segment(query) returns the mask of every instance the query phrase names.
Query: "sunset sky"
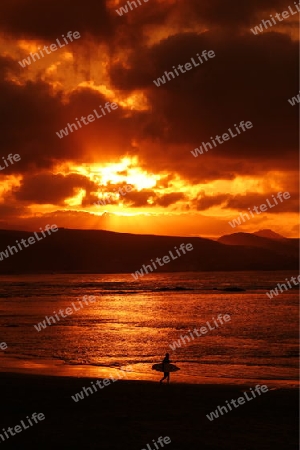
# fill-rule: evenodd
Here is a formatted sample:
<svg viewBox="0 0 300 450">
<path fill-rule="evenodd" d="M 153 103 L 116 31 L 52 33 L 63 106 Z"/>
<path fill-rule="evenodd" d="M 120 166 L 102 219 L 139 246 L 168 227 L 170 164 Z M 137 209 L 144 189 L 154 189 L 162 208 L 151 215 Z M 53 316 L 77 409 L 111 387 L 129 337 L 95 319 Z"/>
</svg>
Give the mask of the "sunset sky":
<svg viewBox="0 0 300 450">
<path fill-rule="evenodd" d="M 258 35 L 249 30 L 294 3 L 283 0 L 149 0 L 121 17 L 114 10 L 124 5 L 125 1 L 86 0 L 82 3 L 71 0 L 0 0 L 0 105 L 1 111 L 0 166 L 10 153 L 20 155 L 21 160 L 0 170 L 0 229 L 34 230 L 49 223 L 68 228 L 103 229 L 121 232 L 215 237 L 234 232 L 228 221 L 280 192 L 290 192 L 290 199 L 250 220 L 234 231 L 252 231 L 269 228 L 288 237 L 298 237 L 299 166 L 298 161 L 298 106 L 291 106 L 287 100 L 298 94 L 298 13 Z M 158 88 L 152 83 L 166 71 L 188 62 L 204 50 L 214 50 L 216 57 Z M 190 152 L 217 135 L 222 135 L 242 121 L 252 121 L 253 128 L 195 158 Z M 116 102 L 119 108 L 61 139 L 55 134 L 79 117 L 91 114 L 107 102 Z M 78 31 L 81 37 L 24 68 L 19 63 L 32 52 L 55 43 L 70 31 Z M 131 184 L 133 191 L 118 196 L 113 190 Z M 104 199 L 111 193 L 112 205 L 93 205 L 99 199 Z"/>
</svg>

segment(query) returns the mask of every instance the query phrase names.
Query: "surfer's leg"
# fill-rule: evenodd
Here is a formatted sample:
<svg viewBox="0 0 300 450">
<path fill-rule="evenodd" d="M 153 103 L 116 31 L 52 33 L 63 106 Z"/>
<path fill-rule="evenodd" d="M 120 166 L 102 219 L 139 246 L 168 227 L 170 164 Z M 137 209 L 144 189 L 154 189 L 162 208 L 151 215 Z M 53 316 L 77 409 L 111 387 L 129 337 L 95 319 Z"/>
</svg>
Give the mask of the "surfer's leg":
<svg viewBox="0 0 300 450">
<path fill-rule="evenodd" d="M 160 382 L 164 382 L 162 381 L 168 377 L 168 373 L 164 372 L 164 376 L 163 377 L 160 381 Z"/>
</svg>

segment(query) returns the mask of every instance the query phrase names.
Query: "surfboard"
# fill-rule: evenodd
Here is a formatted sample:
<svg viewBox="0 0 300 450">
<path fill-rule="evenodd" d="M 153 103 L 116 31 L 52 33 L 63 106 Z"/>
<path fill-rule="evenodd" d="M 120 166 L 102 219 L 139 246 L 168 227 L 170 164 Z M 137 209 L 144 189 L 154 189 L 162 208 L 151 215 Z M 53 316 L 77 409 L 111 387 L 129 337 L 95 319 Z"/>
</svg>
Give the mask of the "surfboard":
<svg viewBox="0 0 300 450">
<path fill-rule="evenodd" d="M 158 371 L 161 372 L 175 372 L 181 369 L 176 366 L 176 365 L 169 363 L 164 363 L 166 364 L 159 363 L 161 364 L 155 364 L 152 366 L 152 370 Z"/>
</svg>

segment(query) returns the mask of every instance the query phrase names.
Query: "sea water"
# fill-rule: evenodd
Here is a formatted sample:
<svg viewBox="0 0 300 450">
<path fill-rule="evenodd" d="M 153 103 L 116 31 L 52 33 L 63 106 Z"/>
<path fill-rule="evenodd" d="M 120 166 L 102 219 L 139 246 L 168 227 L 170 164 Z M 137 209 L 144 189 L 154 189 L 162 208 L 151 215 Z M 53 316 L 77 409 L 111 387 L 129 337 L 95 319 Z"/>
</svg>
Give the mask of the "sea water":
<svg viewBox="0 0 300 450">
<path fill-rule="evenodd" d="M 290 289 L 271 299 L 265 294 L 279 283 L 299 274 L 286 272 L 213 272 L 156 274 L 147 275 L 134 282 L 130 274 L 102 275 L 52 275 L 0 276 L 0 341 L 7 344 L 7 350 L 0 350 L 0 370 L 7 372 L 19 371 L 39 374 L 102 377 L 113 375 L 120 370 L 130 366 L 128 380 L 158 380 L 161 374 L 151 370 L 152 364 L 161 362 L 166 352 L 170 352 L 170 358 L 181 370 L 171 375 L 171 382 L 250 384 L 263 381 L 274 386 L 295 386 L 298 378 L 298 288 Z M 182 336 L 191 335 L 194 329 L 202 327 L 208 322 L 213 324 L 213 319 L 226 314 L 230 316 L 230 321 L 196 338 L 183 341 Z M 64 311 L 65 317 L 60 316 L 38 332 L 34 326 L 60 310 Z M 71 304 L 78 305 L 84 296 L 95 296 L 94 303 L 81 302 L 83 306 L 75 311 Z M 235 292 L 225 290 L 236 286 L 244 290 Z M 172 344 L 179 340 L 181 346 L 173 351 Z M 71 308 L 72 314 L 65 314 L 66 308 Z"/>
</svg>

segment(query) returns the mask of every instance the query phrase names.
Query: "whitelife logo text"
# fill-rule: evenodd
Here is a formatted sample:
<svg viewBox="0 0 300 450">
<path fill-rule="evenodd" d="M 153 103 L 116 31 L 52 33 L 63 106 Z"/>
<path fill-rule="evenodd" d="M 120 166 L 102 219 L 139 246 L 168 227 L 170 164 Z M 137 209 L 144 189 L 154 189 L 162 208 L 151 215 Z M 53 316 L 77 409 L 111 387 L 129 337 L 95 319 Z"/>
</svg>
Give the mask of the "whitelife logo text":
<svg viewBox="0 0 300 450">
<path fill-rule="evenodd" d="M 275 287 L 274 290 L 271 290 L 265 294 L 271 299 L 275 296 L 276 296 L 283 292 L 283 290 L 282 288 L 283 286 L 286 292 L 289 289 L 293 289 L 294 287 L 299 285 L 300 281 L 300 275 L 297 276 L 299 277 L 291 277 L 290 281 L 286 277 L 285 279 L 287 283 L 287 284 L 283 283 L 283 284 L 278 283 L 277 285 L 278 287 L 279 288 Z M 293 287 L 290 282 L 291 280 L 294 284 Z M 280 289 L 280 292 L 278 292 L 278 288 Z M 298 280 L 299 283 L 298 284 L 296 280 Z"/>
<path fill-rule="evenodd" d="M 232 399 L 229 403 L 226 399 L 226 406 L 218 406 L 216 410 L 205 416 L 211 421 L 215 419 L 220 417 L 219 412 L 223 415 L 227 413 L 233 409 L 230 405 L 230 404 L 236 408 L 246 403 L 245 400 L 250 401 L 256 398 L 256 394 L 261 395 L 264 393 L 268 392 L 268 387 L 265 385 L 259 386 L 261 385 L 256 385 L 255 389 L 255 393 L 250 387 L 251 396 L 248 397 L 247 392 L 243 392 L 244 397 L 239 397 L 238 399 L 234 400 Z"/>
<path fill-rule="evenodd" d="M 118 373 L 118 379 L 116 379 L 112 376 L 109 377 L 102 380 L 98 380 L 97 379 L 96 384 L 92 381 L 91 382 L 92 387 L 88 386 L 89 387 L 83 387 L 83 390 L 73 396 L 72 394 L 71 398 L 77 403 L 79 400 L 83 400 L 91 394 L 98 392 L 98 388 L 101 390 L 120 379 L 125 378 L 127 377 L 126 373 L 132 371 L 132 367 L 130 366 L 126 366 L 127 371 L 121 367 L 120 370 L 121 372 Z"/>
<path fill-rule="evenodd" d="M 190 341 L 195 339 L 195 337 L 200 337 L 203 335 L 207 334 L 208 331 L 212 331 L 219 327 L 219 325 L 224 325 L 223 319 L 226 322 L 228 322 L 231 320 L 231 316 L 228 314 L 224 314 L 226 315 L 219 314 L 216 320 L 213 316 L 212 320 L 215 326 L 216 327 L 211 327 L 211 325 L 209 321 L 206 322 L 207 328 L 206 326 L 202 326 L 199 328 L 194 328 L 193 332 L 189 330 L 189 335 L 182 335 L 180 336 L 181 340 L 174 341 L 172 342 L 174 343 L 169 345 L 172 351 L 175 351 L 176 349 L 181 347 L 181 342 L 186 345 L 186 338 L 188 343 Z"/>
<path fill-rule="evenodd" d="M 152 82 L 159 88 L 161 84 L 165 84 L 168 81 L 175 78 L 174 71 L 178 77 L 181 74 L 183 74 L 192 69 L 194 68 L 192 66 L 197 67 L 201 65 L 195 61 L 194 58 L 189 59 L 192 61 L 193 65 L 188 61 L 184 66 L 182 65 L 181 64 L 177 66 L 177 68 L 173 65 L 174 72 L 170 71 L 170 72 L 165 71 L 163 76 Z M 208 51 L 208 53 L 205 49 L 201 54 L 202 55 L 197 54 L 198 60 L 202 64 L 204 63 L 203 62 L 208 61 L 208 58 L 213 58 L 216 56 L 213 50 Z M 202 60 L 201 55 L 203 58 L 206 61 L 202 61 Z M 166 81 L 165 75 L 168 79 Z M 169 78 L 171 74 L 172 78 Z M 183 67 L 186 69 L 184 71 Z M 180 70 L 180 73 L 177 71 Z"/>
<path fill-rule="evenodd" d="M 18 62 L 22 68 L 29 66 L 32 62 L 36 62 L 36 58 L 41 59 L 41 57 L 45 57 L 46 56 L 43 51 L 48 55 L 55 51 L 59 48 L 63 48 L 71 42 L 73 42 L 73 37 L 75 40 L 80 38 L 81 37 L 79 32 L 77 31 L 76 30 L 73 34 L 70 30 L 67 34 L 67 36 L 70 41 L 69 43 L 67 39 L 66 39 L 64 35 L 61 35 L 65 42 L 65 45 L 62 45 L 58 38 L 55 42 L 59 45 L 54 44 L 50 44 L 50 51 L 48 50 L 49 46 L 44 46 L 42 50 L 38 46 L 38 53 L 30 53 L 30 56 L 23 60 Z"/>
<path fill-rule="evenodd" d="M 242 133 L 241 130 L 244 132 L 248 130 L 249 129 L 253 128 L 253 124 L 249 121 L 245 122 L 241 121 L 239 125 L 239 128 L 235 123 L 234 125 L 236 130 L 238 134 L 234 134 L 231 129 L 231 128 L 228 129 L 229 133 L 225 133 L 221 136 L 217 135 L 214 139 L 213 137 L 210 138 L 215 148 L 219 144 L 223 144 L 224 142 L 229 140 L 232 138 L 236 137 Z M 202 145 L 194 150 L 191 150 L 191 152 L 194 157 L 198 157 L 198 155 L 203 154 L 203 149 L 207 152 L 208 150 L 213 148 L 210 142 L 202 142 Z M 217 145 L 215 141 L 216 140 L 218 144 Z"/>
<path fill-rule="evenodd" d="M 120 8 L 115 10 L 119 16 L 123 16 L 123 14 L 125 14 L 129 12 L 128 7 L 129 6 L 131 11 L 133 9 L 132 5 L 134 5 L 136 9 L 138 7 L 137 2 L 140 6 L 142 5 L 141 0 L 137 0 L 135 1 L 127 1 L 127 7 L 126 5 L 121 7 Z M 142 0 L 145 2 L 143 3 L 147 3 L 150 0 Z"/>
<path fill-rule="evenodd" d="M 276 19 L 271 15 L 270 15 L 272 22 L 269 20 L 262 20 L 262 25 L 258 25 L 253 29 L 251 29 L 252 33 L 256 35 L 263 32 L 265 27 L 265 29 L 277 24 L 276 18 L 278 22 L 282 22 L 283 20 L 288 18 L 292 15 L 294 15 L 298 13 L 296 12 L 300 12 L 300 4 L 295 2 L 294 2 L 296 9 L 298 10 L 294 11 L 291 6 L 288 6 L 289 11 L 285 11 L 281 12 L 282 18 L 280 17 L 280 13 L 276 13 L 275 15 Z"/>
<path fill-rule="evenodd" d="M 0 439 L 4 442 L 12 436 L 14 436 L 24 430 L 28 429 L 33 426 L 34 426 L 34 423 L 37 424 L 45 419 L 45 415 L 42 413 L 33 413 L 30 419 L 27 415 L 27 418 L 26 416 L 27 422 L 26 424 L 24 419 L 20 421 L 20 425 L 16 425 L 13 427 L 8 427 L 5 431 L 4 427 L 0 435 Z M 31 426 L 26 426 L 29 424 Z"/>
<path fill-rule="evenodd" d="M 153 259 L 151 259 L 152 265 L 143 265 L 142 268 L 134 273 L 131 274 L 134 279 L 137 280 L 139 276 L 144 276 L 144 274 L 148 274 L 148 270 L 149 268 L 152 273 L 154 269 L 157 270 L 157 267 Z M 182 252 L 182 254 L 181 254 L 177 247 L 175 246 L 174 248 L 178 256 L 174 256 L 172 252 L 173 251 L 169 251 L 169 255 L 171 256 L 172 260 L 178 259 L 183 254 L 187 254 L 185 250 L 189 251 L 193 251 L 193 247 L 191 243 L 186 244 L 182 243 L 179 247 Z M 156 260 L 157 264 L 161 267 L 167 264 L 171 261 L 170 257 L 167 255 L 162 258 L 156 258 Z M 145 273 L 143 271 L 144 268 Z M 163 262 L 160 261 L 162 260 Z"/>
<path fill-rule="evenodd" d="M 51 232 L 57 232 L 58 228 L 56 224 L 54 224 L 50 227 L 48 223 L 45 228 L 45 230 L 40 229 L 43 236 L 44 237 L 40 237 L 37 232 L 34 232 L 34 237 L 32 236 L 27 239 L 23 239 L 22 238 L 20 243 L 17 239 L 15 244 L 19 247 L 17 249 L 17 247 L 13 245 L 6 248 L 8 249 L 0 253 L 0 261 L 3 261 L 3 257 L 7 259 L 10 255 L 14 255 L 13 250 L 16 253 L 23 250 L 22 245 L 26 248 L 27 248 L 37 242 L 35 240 L 39 241 L 46 237 L 48 237 L 47 236 L 44 232 L 44 231 L 48 232 L 48 236 L 51 235 Z"/>
<path fill-rule="evenodd" d="M 71 123 L 68 123 L 66 128 L 63 129 L 58 132 L 56 132 L 56 135 L 61 139 L 64 137 L 69 135 L 69 129 L 73 134 L 73 131 L 77 131 L 78 127 L 82 128 L 81 122 L 85 125 L 89 125 L 89 123 L 91 123 L 95 121 L 95 116 L 98 119 L 102 118 L 103 116 L 98 114 L 96 110 L 95 108 L 93 111 L 96 115 L 90 114 L 86 117 L 82 116 L 79 121 L 78 118 L 74 118 L 77 122 L 78 126 L 74 123 L 70 124 Z M 103 106 L 110 114 L 112 108 L 113 111 L 119 107 L 116 103 L 105 102 L 107 103 Z M 103 115 L 107 115 L 106 114 L 104 110 L 101 105 L 99 106 Z"/>
<path fill-rule="evenodd" d="M 53 315 L 56 317 L 50 316 L 51 317 L 45 316 L 45 321 L 41 322 L 40 322 L 36 325 L 34 325 L 35 329 L 39 332 L 43 329 L 47 328 L 46 327 L 56 323 L 56 321 L 60 321 L 58 314 L 60 314 L 61 318 L 65 318 L 74 313 L 72 312 L 78 311 L 84 307 L 84 306 L 80 300 L 78 298 L 78 302 L 80 306 L 80 308 L 76 308 L 76 307 L 73 301 L 72 304 L 72 308 L 71 306 L 66 308 L 65 310 L 61 309 L 60 309 L 57 314 L 56 311 L 53 311 Z M 85 295 L 82 300 L 86 305 L 89 305 L 89 303 L 93 303 L 97 300 L 95 296 L 89 296 Z"/>
<path fill-rule="evenodd" d="M 274 203 L 270 203 L 269 199 L 265 199 L 267 204 L 262 203 L 259 207 L 256 206 L 253 207 L 253 211 L 258 215 L 262 213 L 267 211 L 269 206 L 269 209 L 273 208 L 279 204 L 274 195 L 272 195 L 272 196 Z M 241 218 L 245 223 L 246 219 L 250 221 L 250 217 L 248 213 L 240 213 L 240 216 L 233 220 L 228 222 L 233 229 L 237 226 L 241 225 Z M 288 199 L 291 197 L 289 193 L 290 192 L 278 192 L 276 196 L 278 200 L 282 203 L 283 201 Z M 248 209 L 251 215 L 251 218 L 255 217 L 253 213 L 249 207 Z M 258 208 L 261 210 L 259 212 Z"/>
<path fill-rule="evenodd" d="M 16 162 L 18 162 L 22 159 L 21 158 L 19 154 L 14 154 L 16 155 L 9 154 L 6 158 L 4 157 L 1 158 L 5 161 L 4 162 L 5 167 L 2 167 L 0 164 L 0 169 L 1 171 L 8 167 L 10 166 L 8 165 L 13 165 L 15 161 Z M 9 160 L 9 164 L 8 162 Z"/>
<path fill-rule="evenodd" d="M 288 99 L 288 102 L 293 106 L 298 103 L 300 103 L 300 91 L 298 95 L 296 96 L 298 97 L 292 97 L 292 99 Z"/>
</svg>

